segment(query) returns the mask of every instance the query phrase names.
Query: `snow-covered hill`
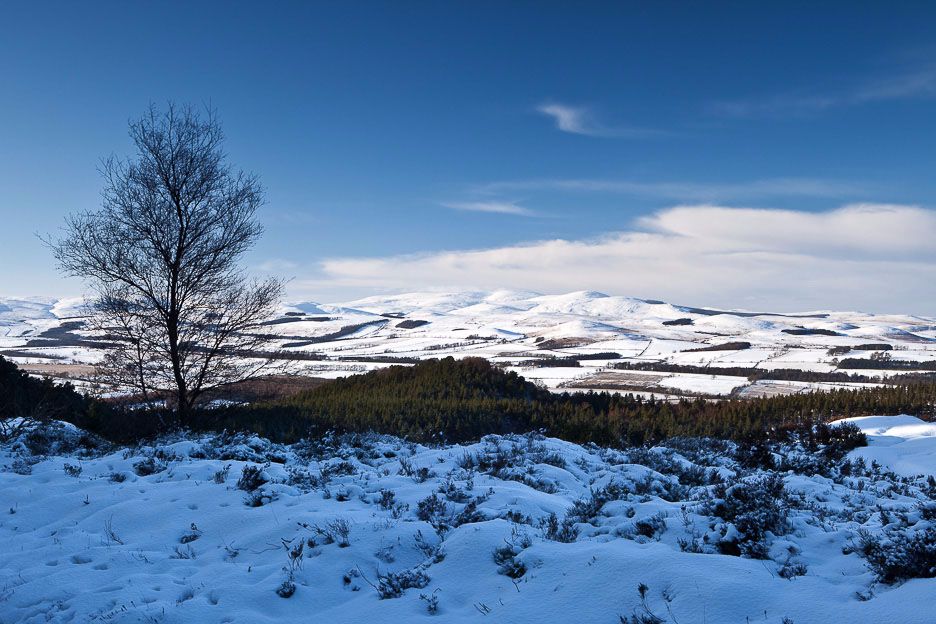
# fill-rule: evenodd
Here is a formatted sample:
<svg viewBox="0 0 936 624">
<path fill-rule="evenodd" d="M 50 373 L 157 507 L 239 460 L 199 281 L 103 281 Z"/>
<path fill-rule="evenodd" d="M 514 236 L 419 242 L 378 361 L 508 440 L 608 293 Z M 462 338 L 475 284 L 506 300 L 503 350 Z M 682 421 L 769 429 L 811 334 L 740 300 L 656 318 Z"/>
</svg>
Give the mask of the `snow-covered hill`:
<svg viewBox="0 0 936 624">
<path fill-rule="evenodd" d="M 243 623 L 314 621 L 336 623 L 433 622 L 580 623 L 661 622 L 686 624 L 759 622 L 809 624 L 834 622 L 931 623 L 936 578 L 879 580 L 916 535 L 936 545 L 934 487 L 923 478 L 898 477 L 886 465 L 905 471 L 904 452 L 915 439 L 934 440 L 932 426 L 906 416 L 856 421 L 873 435 L 870 447 L 851 453 L 885 462 L 885 467 L 837 462 L 795 446 L 777 447 L 777 469 L 743 468 L 733 444 L 681 442 L 667 447 L 621 451 L 585 447 L 536 436 L 490 437 L 474 445 L 428 448 L 385 436 L 329 439 L 283 447 L 255 437 L 176 437 L 133 449 L 91 449 L 70 426 L 0 447 L 0 623 L 78 622 Z M 918 467 L 936 473 L 936 448 L 909 452 Z"/>
<path fill-rule="evenodd" d="M 309 375 L 328 377 L 347 375 L 407 360 L 451 356 L 483 356 L 556 390 L 619 389 L 658 394 L 720 395 L 733 392 L 751 396 L 802 391 L 843 384 L 750 382 L 743 376 L 719 374 L 724 367 L 834 371 L 840 357 L 867 359 L 882 348 L 893 358 L 918 362 L 936 360 L 936 319 L 913 316 L 863 314 L 855 312 L 811 312 L 792 314 L 710 310 L 586 291 L 555 295 L 513 291 L 418 293 L 377 296 L 333 305 L 297 301 L 282 307 L 280 314 L 256 330 L 269 337 L 269 351 L 307 358 L 296 366 Z M 99 356 L 94 335 L 83 328 L 81 300 L 0 299 L 0 353 L 39 373 L 82 377 Z M 629 362 L 704 366 L 704 371 L 646 375 L 615 370 L 611 365 Z M 861 368 L 862 375 L 881 378 L 887 371 Z M 724 350 L 699 350 L 728 345 Z"/>
</svg>

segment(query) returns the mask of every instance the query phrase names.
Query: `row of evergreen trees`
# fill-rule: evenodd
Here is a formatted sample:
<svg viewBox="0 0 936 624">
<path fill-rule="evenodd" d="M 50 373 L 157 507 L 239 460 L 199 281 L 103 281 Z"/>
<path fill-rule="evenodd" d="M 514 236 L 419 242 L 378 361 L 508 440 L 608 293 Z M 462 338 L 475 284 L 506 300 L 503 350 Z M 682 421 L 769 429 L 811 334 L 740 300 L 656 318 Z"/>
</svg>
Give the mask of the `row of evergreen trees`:
<svg viewBox="0 0 936 624">
<path fill-rule="evenodd" d="M 908 413 L 932 418 L 936 401 L 936 382 L 915 383 L 856 390 L 846 389 L 766 398 L 713 400 L 687 399 L 674 402 L 607 393 L 555 394 L 524 380 L 515 373 L 502 371 L 481 358 L 448 359 L 424 361 L 412 367 L 397 366 L 337 380 L 279 402 L 217 410 L 204 414 L 204 428 L 248 428 L 283 441 L 326 431 L 361 432 L 370 430 L 404 436 L 420 441 L 443 440 L 451 442 L 474 440 L 486 434 L 545 430 L 547 434 L 578 443 L 592 442 L 605 445 L 653 443 L 673 436 L 710 436 L 735 440 L 770 437 L 807 424 L 860 415 Z"/>
<path fill-rule="evenodd" d="M 47 419 L 74 420 L 88 412 L 91 400 L 76 392 L 70 384 L 58 385 L 47 378 L 39 378 L 33 377 L 22 371 L 12 362 L 0 356 L 0 426 L 0 432 L 21 422 L 25 419 Z"/>
<path fill-rule="evenodd" d="M 543 430 L 549 435 L 580 443 L 641 445 L 679 436 L 706 436 L 739 440 L 755 440 L 784 435 L 786 431 L 842 417 L 907 413 L 931 419 L 936 415 L 936 382 L 923 382 L 752 399 L 684 399 L 673 402 L 607 393 L 555 394 L 479 358 L 455 359 L 421 361 L 412 367 L 395 366 L 330 382 L 282 400 L 196 411 L 190 424 L 194 429 L 251 431 L 285 443 L 327 432 L 382 432 L 420 441 L 465 442 L 490 434 Z M 73 388 L 30 377 L 0 357 L 0 415 L 60 418 L 116 441 L 133 441 L 173 427 L 172 415 L 157 411 L 125 410 L 79 395 Z"/>
<path fill-rule="evenodd" d="M 611 365 L 614 369 L 675 373 L 736 376 L 746 377 L 751 382 L 762 380 L 775 380 L 809 382 L 858 383 L 881 383 L 880 377 L 842 371 L 818 371 L 798 369 L 765 369 L 753 367 L 731 366 L 713 366 L 669 363 L 665 362 L 619 362 Z M 845 359 L 840 364 L 840 368 L 863 369 L 913 370 L 917 371 L 934 370 L 930 363 L 907 362 L 895 360 L 886 361 L 862 359 Z M 914 372 L 891 375 L 887 382 L 896 384 L 913 383 L 936 383 L 936 373 L 928 372 Z M 855 366 L 853 362 L 861 362 L 862 366 Z M 892 366 L 892 362 L 903 362 Z"/>
</svg>

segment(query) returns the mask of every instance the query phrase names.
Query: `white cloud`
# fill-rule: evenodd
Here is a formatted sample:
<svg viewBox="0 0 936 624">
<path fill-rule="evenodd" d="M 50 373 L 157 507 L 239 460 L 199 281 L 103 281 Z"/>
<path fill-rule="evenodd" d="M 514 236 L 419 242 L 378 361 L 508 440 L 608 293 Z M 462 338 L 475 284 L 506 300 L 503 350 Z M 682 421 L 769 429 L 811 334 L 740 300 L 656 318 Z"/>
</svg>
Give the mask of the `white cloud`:
<svg viewBox="0 0 936 624">
<path fill-rule="evenodd" d="M 528 208 L 518 205 L 514 202 L 494 201 L 487 201 L 485 202 L 461 202 L 443 203 L 442 205 L 448 208 L 461 211 L 467 211 L 491 213 L 530 217 L 537 216 L 536 212 Z"/>
<path fill-rule="evenodd" d="M 674 181 L 647 182 L 622 179 L 581 179 L 557 178 L 547 179 L 513 180 L 494 182 L 478 186 L 474 190 L 480 193 L 494 193 L 524 191 L 551 191 L 607 193 L 693 202 L 734 201 L 778 197 L 832 197 L 836 198 L 860 195 L 867 192 L 867 187 L 852 182 L 806 178 L 773 178 L 735 183 L 699 183 Z"/>
<path fill-rule="evenodd" d="M 369 289 L 418 290 L 428 288 L 517 288 L 553 292 L 593 289 L 618 294 L 664 299 L 676 303 L 729 307 L 768 308 L 780 311 L 826 308 L 846 308 L 931 314 L 936 313 L 936 291 L 931 286 L 936 278 L 936 212 L 911 206 L 863 204 L 818 213 L 709 206 L 680 206 L 641 218 L 638 229 L 616 232 L 591 240 L 547 240 L 490 249 L 449 251 L 378 258 L 336 258 L 323 262 L 321 279 L 297 283 L 298 288 L 342 288 L 359 292 Z"/>
<path fill-rule="evenodd" d="M 663 134 L 654 129 L 620 126 L 607 126 L 598 121 L 593 113 L 589 108 L 558 103 L 544 103 L 537 106 L 536 111 L 553 119 L 557 129 L 563 132 L 588 136 L 598 137 L 639 138 Z"/>
<path fill-rule="evenodd" d="M 577 134 L 590 135 L 594 134 L 594 130 L 591 126 L 589 119 L 590 115 L 587 110 L 581 107 L 575 107 L 558 104 L 543 104 L 537 107 L 537 111 L 554 119 L 557 128 L 562 131 Z"/>
</svg>

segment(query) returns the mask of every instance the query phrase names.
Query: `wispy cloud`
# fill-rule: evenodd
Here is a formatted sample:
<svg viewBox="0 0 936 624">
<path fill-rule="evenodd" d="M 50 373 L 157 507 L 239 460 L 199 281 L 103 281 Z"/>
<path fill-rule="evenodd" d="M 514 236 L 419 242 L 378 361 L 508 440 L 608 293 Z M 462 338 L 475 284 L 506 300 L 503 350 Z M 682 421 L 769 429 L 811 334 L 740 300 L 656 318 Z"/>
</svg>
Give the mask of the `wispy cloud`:
<svg viewBox="0 0 936 624">
<path fill-rule="evenodd" d="M 321 278 L 296 285 L 305 288 L 387 289 L 414 290 L 430 288 L 510 288 L 554 292 L 593 289 L 619 294 L 665 299 L 674 302 L 731 307 L 768 307 L 779 311 L 824 308 L 851 308 L 931 314 L 936 307 L 936 291 L 918 287 L 936 280 L 936 212 L 912 206 L 861 204 L 815 213 L 780 210 L 729 208 L 709 205 L 676 207 L 652 214 L 638 222 L 638 227 L 587 240 L 545 240 L 487 249 L 459 250 L 375 258 L 334 258 L 323 263 Z"/>
<path fill-rule="evenodd" d="M 274 273 L 288 272 L 299 268 L 299 264 L 288 259 L 276 258 L 271 258 L 263 261 L 256 265 L 255 269 L 261 272 Z"/>
<path fill-rule="evenodd" d="M 640 197 L 649 197 L 684 202 L 719 202 L 784 197 L 852 198 L 868 193 L 868 186 L 851 182 L 810 178 L 772 178 L 732 183 L 700 183 L 681 181 L 663 181 L 649 182 L 626 179 L 562 178 L 511 180 L 493 182 L 475 187 L 475 193 L 490 194 L 531 191 L 552 191 L 606 193 Z"/>
<path fill-rule="evenodd" d="M 529 217 L 538 216 L 538 213 L 528 208 L 519 205 L 513 202 L 495 201 L 482 201 L 478 202 L 460 202 L 442 203 L 443 206 L 454 210 L 479 212 L 500 214 Z"/>
<path fill-rule="evenodd" d="M 891 75 L 874 77 L 854 85 L 830 91 L 807 91 L 801 90 L 739 99 L 714 102 L 710 106 L 710 112 L 731 117 L 782 116 L 800 116 L 814 114 L 830 109 L 893 100 L 931 98 L 936 97 L 936 62 L 928 61 L 899 69 Z"/>
<path fill-rule="evenodd" d="M 936 96 L 936 62 L 892 77 L 877 80 L 869 83 L 856 91 L 853 96 L 857 102 L 865 102 L 909 98 L 931 98 Z"/>
<path fill-rule="evenodd" d="M 545 102 L 536 107 L 536 111 L 543 115 L 552 118 L 558 130 L 568 133 L 594 137 L 615 138 L 642 138 L 664 134 L 657 130 L 646 128 L 607 125 L 599 121 L 593 111 L 589 107 L 571 105 L 552 102 Z"/>
</svg>

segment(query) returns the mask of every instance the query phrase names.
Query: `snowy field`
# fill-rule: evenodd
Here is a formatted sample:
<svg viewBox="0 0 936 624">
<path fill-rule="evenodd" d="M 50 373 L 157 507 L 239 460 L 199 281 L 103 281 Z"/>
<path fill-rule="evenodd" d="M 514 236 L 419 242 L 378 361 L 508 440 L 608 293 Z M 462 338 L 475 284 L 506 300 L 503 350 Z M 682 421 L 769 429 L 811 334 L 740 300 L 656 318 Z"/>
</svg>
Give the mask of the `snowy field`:
<svg viewBox="0 0 936 624">
<path fill-rule="evenodd" d="M 269 338 L 268 351 L 307 358 L 290 366 L 299 373 L 328 378 L 363 372 L 400 361 L 430 358 L 480 356 L 517 370 L 555 392 L 607 388 L 607 373 L 619 362 L 663 363 L 708 367 L 712 376 L 672 372 L 665 381 L 629 389 L 649 394 L 722 396 L 732 393 L 751 396 L 802 391 L 809 386 L 774 384 L 746 389 L 747 380 L 718 373 L 723 367 L 751 367 L 766 370 L 789 369 L 831 372 L 842 357 L 867 359 L 876 351 L 867 345 L 886 345 L 893 360 L 936 361 L 935 319 L 912 316 L 863 314 L 855 312 L 761 313 L 708 310 L 590 292 L 549 295 L 512 291 L 490 292 L 416 293 L 375 297 L 331 305 L 306 302 L 283 305 L 278 315 L 256 330 Z M 84 328 L 82 301 L 78 300 L 0 298 L 0 354 L 32 372 L 67 378 L 87 386 L 91 368 L 101 358 L 94 334 Z M 580 365 L 563 367 L 539 365 L 550 358 L 576 358 Z M 749 343 L 747 348 L 699 351 L 728 343 Z M 857 373 L 880 378 L 892 373 L 864 368 Z M 837 355 L 832 349 L 854 349 Z"/>
<path fill-rule="evenodd" d="M 258 623 L 269 622 L 392 622 L 619 623 L 638 615 L 645 622 L 709 623 L 932 623 L 936 578 L 883 581 L 859 552 L 861 544 L 882 544 L 889 552 L 900 535 L 927 535 L 936 545 L 936 483 L 910 474 L 936 474 L 936 427 L 907 416 L 853 419 L 870 437 L 870 446 L 850 452 L 860 463 L 836 461 L 794 445 L 772 448 L 776 469 L 753 468 L 731 444 L 686 442 L 649 450 L 613 451 L 532 436 L 490 437 L 474 445 L 428 448 L 389 437 L 356 437 L 282 446 L 254 437 L 177 437 L 133 449 L 99 446 L 69 426 L 0 446 L 0 623 L 57 622 Z"/>
</svg>

